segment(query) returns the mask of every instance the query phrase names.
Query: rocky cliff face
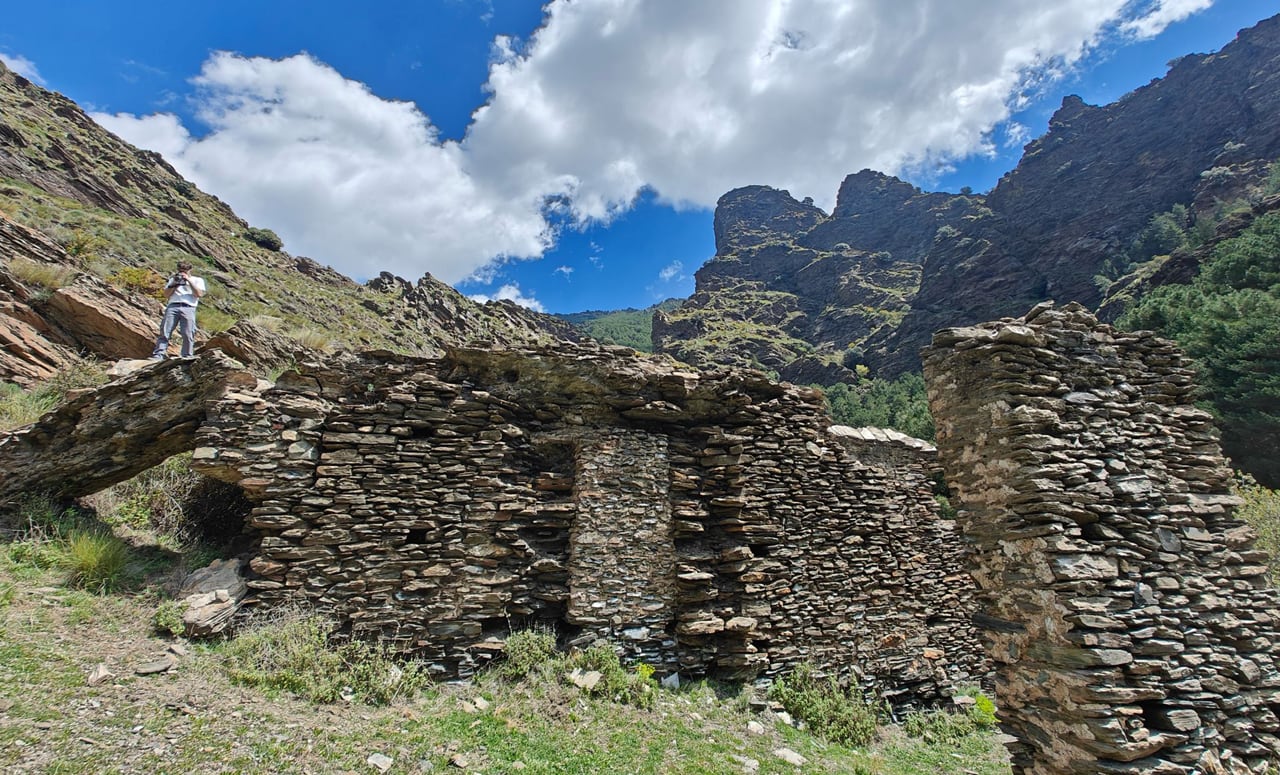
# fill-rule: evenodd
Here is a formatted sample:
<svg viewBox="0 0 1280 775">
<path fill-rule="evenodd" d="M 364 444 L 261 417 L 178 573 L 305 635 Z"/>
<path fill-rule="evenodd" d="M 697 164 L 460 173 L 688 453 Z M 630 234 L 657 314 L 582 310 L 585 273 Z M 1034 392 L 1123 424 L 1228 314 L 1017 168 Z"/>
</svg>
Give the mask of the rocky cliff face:
<svg viewBox="0 0 1280 775">
<path fill-rule="evenodd" d="M 829 383 L 854 380 L 846 353 L 879 327 L 896 321 L 908 311 L 907 299 L 919 285 L 922 256 L 939 227 L 957 227 L 978 205 L 976 200 L 944 194 L 929 194 L 889 176 L 865 170 L 844 180 L 836 209 L 830 217 L 807 201 L 798 203 L 789 193 L 757 185 L 729 192 L 718 203 L 715 220 L 717 256 L 697 272 L 697 292 L 680 310 L 655 316 L 654 347 L 694 364 L 730 363 L 774 370 L 788 380 Z"/>
<path fill-rule="evenodd" d="M 1269 163 L 1280 157 L 1280 16 L 1244 31 L 1218 54 L 1184 56 L 1161 78 L 1108 106 L 1096 107 L 1069 96 L 1051 121 L 1049 133 L 1027 145 L 1021 163 L 984 197 L 925 193 L 897 179 L 866 171 L 847 177 L 831 216 L 764 186 L 739 189 L 723 196 L 716 214 L 717 256 L 697 274 L 697 291 L 683 309 L 655 321 L 655 346 L 694 363 L 753 361 L 784 374 L 798 358 L 831 357 L 853 344 L 877 374 L 892 376 L 919 366 L 918 352 L 935 329 L 1019 313 L 1040 300 L 1079 301 L 1095 309 L 1104 298 L 1097 278 L 1154 215 L 1180 203 L 1202 212 L 1254 191 Z"/>
<path fill-rule="evenodd" d="M 581 337 L 557 319 L 502 303 L 477 305 L 428 275 L 415 283 L 387 275 L 364 286 L 308 258 L 264 248 L 244 236 L 250 227 L 224 203 L 196 189 L 155 153 L 135 149 L 100 127 L 69 99 L 43 89 L 0 65 L 0 344 L 0 379 L 28 384 L 74 364 L 80 354 L 111 358 L 147 355 L 161 307 L 146 285 L 150 272 L 156 282 L 179 260 L 190 260 L 211 287 L 201 307 L 201 324 L 212 332 L 242 318 L 261 318 L 286 334 L 320 333 L 334 346 L 380 347 L 413 353 L 434 353 L 449 345 L 469 343 L 528 345 Z"/>
</svg>

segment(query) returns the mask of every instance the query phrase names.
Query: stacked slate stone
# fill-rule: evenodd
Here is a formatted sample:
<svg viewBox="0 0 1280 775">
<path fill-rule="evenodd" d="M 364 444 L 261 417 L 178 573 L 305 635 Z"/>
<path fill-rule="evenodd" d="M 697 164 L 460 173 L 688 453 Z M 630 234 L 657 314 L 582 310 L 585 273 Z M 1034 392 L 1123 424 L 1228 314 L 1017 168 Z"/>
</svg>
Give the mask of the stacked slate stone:
<svg viewBox="0 0 1280 775">
<path fill-rule="evenodd" d="M 538 625 L 555 630 L 564 645 L 583 646 L 602 638 L 665 673 L 750 677 L 779 674 L 805 659 L 908 705 L 944 697 L 956 682 L 975 683 L 989 671 L 968 618 L 972 591 L 953 523 L 940 518 L 929 480 L 935 452 L 919 441 L 831 430 L 819 394 L 746 371 L 692 373 L 620 348 L 561 345 L 554 349 L 511 351 L 455 349 L 439 360 L 372 354 L 333 363 L 305 363 L 262 394 L 258 404 L 229 400 L 217 406 L 202 429 L 194 464 L 203 472 L 240 483 L 257 502 L 249 523 L 262 533 L 249 584 L 260 606 L 304 602 L 331 616 L 355 637 L 378 638 L 428 661 L 441 676 L 468 676 L 499 652 L 511 631 Z"/>
<path fill-rule="evenodd" d="M 1016 773 L 1166 773 L 1261 772 L 1280 752 L 1279 597 L 1264 586 L 1265 554 L 1254 549 L 1251 531 L 1231 515 L 1237 503 L 1209 414 L 1194 407 L 1193 371 L 1173 345 L 1147 332 L 1119 333 L 1074 304 L 1059 310 L 1040 304 L 1024 318 L 938 332 L 924 357 L 942 464 L 961 505 L 959 522 L 972 545 L 985 645 L 997 668 L 998 704 L 1003 725 L 1019 741 L 1011 746 Z"/>
</svg>

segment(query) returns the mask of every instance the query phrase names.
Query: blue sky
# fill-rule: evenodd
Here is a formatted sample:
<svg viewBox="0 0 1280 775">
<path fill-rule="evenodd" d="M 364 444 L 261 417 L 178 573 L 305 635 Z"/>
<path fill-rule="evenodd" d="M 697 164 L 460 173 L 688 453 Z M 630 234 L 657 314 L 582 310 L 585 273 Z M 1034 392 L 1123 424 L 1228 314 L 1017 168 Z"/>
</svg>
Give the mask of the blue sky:
<svg viewBox="0 0 1280 775">
<path fill-rule="evenodd" d="M 552 312 L 639 307 L 693 291 L 693 273 L 714 252 L 711 209 L 718 196 L 736 185 L 771 184 L 830 209 L 841 178 L 866 166 L 898 175 L 929 190 L 989 189 L 1017 160 L 1024 142 L 1042 133 L 1064 94 L 1103 104 L 1164 74 L 1167 61 L 1187 53 L 1216 51 L 1240 29 L 1279 11 L 1275 0 L 944 0 L 555 0 L 436 0 L 351 4 L 324 0 L 202 3 L 65 1 L 8 7 L 0 22 L 0 58 L 41 83 L 76 100 L 101 123 L 136 144 L 159 151 L 202 188 L 226 200 L 248 221 L 280 232 L 289 251 L 315 258 L 361 280 L 387 269 L 412 280 L 428 271 L 470 294 L 509 298 Z"/>
</svg>

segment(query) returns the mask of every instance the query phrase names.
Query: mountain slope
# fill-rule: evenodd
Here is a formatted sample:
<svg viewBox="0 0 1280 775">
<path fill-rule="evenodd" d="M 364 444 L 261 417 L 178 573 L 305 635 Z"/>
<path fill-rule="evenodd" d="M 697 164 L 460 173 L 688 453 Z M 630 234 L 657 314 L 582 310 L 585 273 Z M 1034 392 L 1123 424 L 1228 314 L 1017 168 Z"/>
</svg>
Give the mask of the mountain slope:
<svg viewBox="0 0 1280 775">
<path fill-rule="evenodd" d="M 55 328 L 57 314 L 45 304 L 59 289 L 32 280 L 31 265 L 66 269 L 52 284 L 96 286 L 88 278 L 96 278 L 144 317 L 159 318 L 159 303 L 153 298 L 154 284 L 180 260 L 190 260 L 209 281 L 210 294 L 201 307 L 200 323 L 207 333 L 247 317 L 270 321 L 283 331 L 341 346 L 378 347 L 414 353 L 434 352 L 452 343 L 522 344 L 555 339 L 579 339 L 582 335 L 564 322 L 502 301 L 478 305 L 428 275 L 414 283 L 384 274 L 364 286 L 305 257 L 271 249 L 265 230 L 254 230 L 221 201 L 198 190 L 155 153 L 135 149 L 96 124 L 74 103 L 0 66 L 0 213 L 10 221 L 9 233 L 29 235 L 0 245 L 0 336 L 12 339 Z M 0 379 L 32 380 L 66 364 L 29 364 L 24 370 L 0 360 Z M 120 356 L 64 334 L 52 337 L 53 346 L 109 357 Z"/>
</svg>

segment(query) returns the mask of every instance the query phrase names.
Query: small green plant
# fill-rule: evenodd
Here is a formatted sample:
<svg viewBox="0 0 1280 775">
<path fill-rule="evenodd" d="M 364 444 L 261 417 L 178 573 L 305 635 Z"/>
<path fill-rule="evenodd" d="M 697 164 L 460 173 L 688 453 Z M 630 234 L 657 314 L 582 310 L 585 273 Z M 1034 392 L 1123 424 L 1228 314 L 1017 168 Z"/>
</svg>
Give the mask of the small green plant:
<svg viewBox="0 0 1280 775">
<path fill-rule="evenodd" d="M 250 228 L 244 233 L 244 237 L 250 241 L 270 251 L 277 251 L 281 250 L 283 246 L 283 242 L 279 236 L 270 229 L 260 228 Z"/>
<path fill-rule="evenodd" d="M 868 702 L 855 687 L 846 693 L 832 677 L 821 678 L 810 663 L 801 663 L 788 675 L 774 683 L 768 695 L 780 703 L 789 714 L 806 724 L 817 735 L 836 743 L 849 746 L 864 746 L 873 739 L 882 712 L 875 704 Z"/>
<path fill-rule="evenodd" d="M 417 662 L 397 662 L 385 648 L 360 641 L 330 644 L 331 624 L 320 617 L 294 610 L 279 612 L 252 627 L 230 642 L 225 650 L 227 672 L 234 681 L 251 686 L 287 691 L 315 703 L 331 703 L 346 698 L 372 705 L 388 704 L 396 700 L 410 698 L 425 687 L 429 680 L 425 666 Z"/>
<path fill-rule="evenodd" d="M 554 632 L 545 628 L 534 628 L 515 632 L 508 637 L 505 644 L 505 660 L 498 665 L 499 674 L 506 678 L 517 679 L 526 676 L 555 661 L 558 655 Z"/>
<path fill-rule="evenodd" d="M 187 608 L 186 604 L 182 601 L 176 600 L 164 600 L 157 607 L 153 615 L 153 626 L 157 632 L 178 636 L 182 635 L 185 631 L 183 616 Z"/>
<path fill-rule="evenodd" d="M 566 667 L 570 670 L 595 671 L 601 674 L 600 680 L 589 690 L 589 694 L 605 696 L 616 702 L 628 704 L 641 708 L 652 708 L 656 702 L 658 685 L 653 677 L 655 669 L 641 662 L 631 672 L 625 668 L 613 647 L 606 643 L 598 643 L 569 657 Z"/>
</svg>

